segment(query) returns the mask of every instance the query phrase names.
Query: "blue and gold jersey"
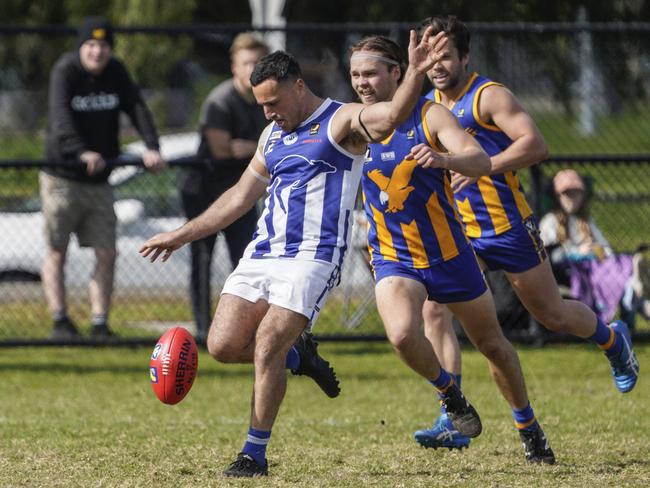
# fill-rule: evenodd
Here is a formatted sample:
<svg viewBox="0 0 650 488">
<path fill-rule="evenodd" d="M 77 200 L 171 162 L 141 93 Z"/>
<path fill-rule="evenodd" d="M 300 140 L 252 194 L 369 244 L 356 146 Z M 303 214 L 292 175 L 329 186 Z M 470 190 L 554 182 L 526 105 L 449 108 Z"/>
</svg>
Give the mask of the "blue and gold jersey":
<svg viewBox="0 0 650 488">
<path fill-rule="evenodd" d="M 431 140 L 424 115 L 432 102 L 422 97 L 411 116 L 386 139 L 380 143 L 370 144 L 368 156 L 363 168 L 362 181 L 365 209 L 369 223 L 368 241 L 372 262 L 389 261 L 406 263 L 415 268 L 427 268 L 437 263 L 448 260 L 458 255 L 468 244 L 459 216 L 453 204 L 453 194 L 448 173 L 442 170 L 421 168 L 414 160 L 405 159 L 412 147 L 422 142 L 440 150 L 435 141 Z"/>
<path fill-rule="evenodd" d="M 487 237 L 502 234 L 533 214 L 526 200 L 524 190 L 515 171 L 508 171 L 500 174 L 485 176 L 455 195 L 456 204 L 464 222 L 467 235 L 471 238 Z M 512 140 L 496 126 L 480 119 L 478 104 L 481 93 L 486 87 L 499 84 L 473 73 L 468 82 L 450 108 L 463 128 L 475 138 L 490 157 L 504 150 L 511 145 Z M 442 95 L 435 88 L 426 96 L 439 103 Z"/>
</svg>

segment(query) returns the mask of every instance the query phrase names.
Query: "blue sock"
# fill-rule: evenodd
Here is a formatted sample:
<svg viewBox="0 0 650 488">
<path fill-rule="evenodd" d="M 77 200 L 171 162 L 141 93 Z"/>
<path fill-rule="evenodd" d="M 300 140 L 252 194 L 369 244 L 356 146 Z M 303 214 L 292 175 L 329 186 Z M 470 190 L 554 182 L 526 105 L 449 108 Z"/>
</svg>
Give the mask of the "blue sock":
<svg viewBox="0 0 650 488">
<path fill-rule="evenodd" d="M 598 318 L 595 332 L 589 339 L 597 344 L 604 351 L 607 356 L 614 356 L 618 354 L 622 347 L 621 341 L 617 341 L 614 331 L 610 328 L 599 318 Z"/>
<path fill-rule="evenodd" d="M 271 436 L 271 431 L 265 431 L 257 430 L 251 427 L 249 427 L 247 439 L 242 450 L 242 452 L 250 456 L 260 465 L 264 466 L 266 457 L 266 448 Z"/>
<path fill-rule="evenodd" d="M 452 375 L 457 386 L 460 388 L 462 375 L 460 374 L 452 374 Z M 441 414 L 446 414 L 446 409 L 443 403 L 442 404 L 441 402 L 440 407 Z M 445 397 L 439 393 L 438 393 L 439 399 L 441 400 Z"/>
<path fill-rule="evenodd" d="M 285 368 L 294 370 L 299 368 L 300 364 L 300 358 L 297 349 L 293 345 L 286 356 Z"/>
<path fill-rule="evenodd" d="M 453 378 L 445 369 L 441 367 L 439 376 L 436 379 L 428 381 L 434 386 L 440 395 L 445 396 L 446 391 L 454 382 Z"/>
<path fill-rule="evenodd" d="M 521 409 L 512 409 L 513 416 L 517 429 L 522 430 L 532 430 L 536 427 L 537 423 L 533 410 L 529 402 L 525 408 Z"/>
</svg>

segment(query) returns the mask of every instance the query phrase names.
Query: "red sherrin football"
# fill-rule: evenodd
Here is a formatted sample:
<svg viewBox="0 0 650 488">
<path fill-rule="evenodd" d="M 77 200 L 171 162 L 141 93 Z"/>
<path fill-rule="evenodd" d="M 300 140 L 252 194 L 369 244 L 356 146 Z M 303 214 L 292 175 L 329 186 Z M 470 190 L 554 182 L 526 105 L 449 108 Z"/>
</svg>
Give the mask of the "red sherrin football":
<svg viewBox="0 0 650 488">
<path fill-rule="evenodd" d="M 196 344 L 191 334 L 184 327 L 173 327 L 163 334 L 154 348 L 150 361 L 150 380 L 155 394 L 161 402 L 172 405 L 178 403 L 187 395 L 195 379 L 198 366 L 198 353 Z"/>
</svg>

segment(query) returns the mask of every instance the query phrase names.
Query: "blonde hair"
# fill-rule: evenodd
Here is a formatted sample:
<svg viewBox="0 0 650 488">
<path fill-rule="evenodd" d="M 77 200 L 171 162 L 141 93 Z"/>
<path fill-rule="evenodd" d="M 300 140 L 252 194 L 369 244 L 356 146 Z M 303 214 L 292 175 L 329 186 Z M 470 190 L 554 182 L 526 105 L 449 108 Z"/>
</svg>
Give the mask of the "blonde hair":
<svg viewBox="0 0 650 488">
<path fill-rule="evenodd" d="M 264 55 L 268 54 L 270 51 L 269 47 L 260 36 L 253 32 L 244 32 L 239 34 L 235 37 L 229 50 L 231 59 L 239 50 L 262 50 Z"/>
</svg>

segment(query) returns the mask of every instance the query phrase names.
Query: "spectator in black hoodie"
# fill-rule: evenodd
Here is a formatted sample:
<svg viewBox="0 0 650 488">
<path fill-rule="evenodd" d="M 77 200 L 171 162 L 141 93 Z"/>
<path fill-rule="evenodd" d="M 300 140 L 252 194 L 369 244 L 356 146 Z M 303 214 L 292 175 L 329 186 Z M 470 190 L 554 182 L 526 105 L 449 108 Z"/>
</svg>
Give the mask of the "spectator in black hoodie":
<svg viewBox="0 0 650 488">
<path fill-rule="evenodd" d="M 79 332 L 67 315 L 64 279 L 64 267 L 70 234 L 75 232 L 80 246 L 93 247 L 96 258 L 96 267 L 89 283 L 89 292 L 92 316 L 92 337 L 107 337 L 113 335 L 107 324 L 108 315 L 112 292 L 115 261 L 116 219 L 113 207 L 113 192 L 108 180 L 112 167 L 105 162 L 119 156 L 119 116 L 121 111 L 126 113 L 143 138 L 147 148 L 143 156 L 143 162 L 147 169 L 155 171 L 163 169 L 165 164 L 159 153 L 158 137 L 151 115 L 123 64 L 112 56 L 113 30 L 108 20 L 101 17 L 89 17 L 84 20 L 78 31 L 78 50 L 66 53 L 57 61 L 50 74 L 46 158 L 50 161 L 72 161 L 79 164 L 44 168 L 40 175 L 40 188 L 44 217 L 47 248 L 42 270 L 42 277 L 45 295 L 54 323 L 50 339 L 67 339 L 79 337 Z"/>
</svg>

